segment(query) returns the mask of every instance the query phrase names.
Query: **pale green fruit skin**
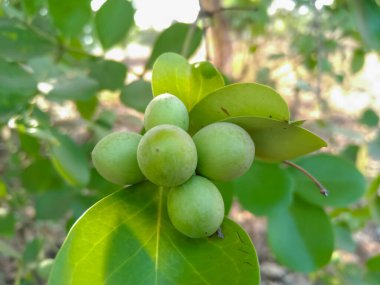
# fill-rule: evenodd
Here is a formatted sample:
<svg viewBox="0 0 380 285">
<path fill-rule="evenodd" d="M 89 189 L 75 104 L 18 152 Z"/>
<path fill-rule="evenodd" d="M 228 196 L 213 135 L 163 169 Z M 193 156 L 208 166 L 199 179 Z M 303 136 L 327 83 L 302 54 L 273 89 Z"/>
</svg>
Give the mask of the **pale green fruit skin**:
<svg viewBox="0 0 380 285">
<path fill-rule="evenodd" d="M 169 218 L 176 229 L 185 235 L 192 238 L 200 238 L 207 237 L 215 233 L 222 223 L 224 216 L 224 204 L 223 199 L 218 189 L 212 182 L 205 178 L 200 176 L 193 176 L 185 183 L 177 187 L 171 188 L 168 195 L 167 206 Z"/>
<path fill-rule="evenodd" d="M 194 174 L 197 162 L 197 155 L 196 148 L 192 139 L 186 132 L 177 126 L 169 125 L 159 125 L 146 132 L 141 140 L 137 150 L 137 158 L 140 169 L 147 178 L 156 185 L 168 187 L 180 185 L 190 178 Z"/>
<path fill-rule="evenodd" d="M 113 183 L 121 185 L 130 185 L 146 180 L 138 165 L 137 160 L 137 148 L 142 136 L 136 133 L 128 132 L 116 132 L 111 134 L 110 134 L 103 138 L 97 143 L 92 152 L 92 160 L 95 167 L 101 176 L 102 176 L 107 180 Z"/>
<path fill-rule="evenodd" d="M 237 125 L 225 122 L 219 122 L 208 125 L 197 132 L 193 137 L 194 142 L 197 148 L 198 160 L 197 173 L 213 180 L 226 181 L 232 180 L 244 174 L 250 167 L 254 159 L 255 151 L 255 146 L 249 134 L 244 129 Z"/>
<path fill-rule="evenodd" d="M 187 131 L 189 126 L 189 117 L 188 112 L 186 107 L 180 99 L 175 96 L 167 93 L 156 96 L 148 105 L 145 111 L 144 120 L 144 127 L 146 131 L 156 126 L 164 124 L 175 125 Z"/>
</svg>

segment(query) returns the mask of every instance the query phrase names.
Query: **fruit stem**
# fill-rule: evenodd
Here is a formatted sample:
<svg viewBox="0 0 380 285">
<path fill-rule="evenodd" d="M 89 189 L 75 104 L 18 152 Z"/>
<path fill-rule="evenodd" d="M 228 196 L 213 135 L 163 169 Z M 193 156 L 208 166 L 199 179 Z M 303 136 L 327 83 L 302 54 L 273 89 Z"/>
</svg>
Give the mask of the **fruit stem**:
<svg viewBox="0 0 380 285">
<path fill-rule="evenodd" d="M 327 197 L 328 195 L 329 194 L 327 189 L 312 175 L 305 169 L 298 165 L 290 161 L 286 160 L 282 162 L 300 171 L 306 176 L 319 188 L 320 192 L 323 196 Z"/>
</svg>

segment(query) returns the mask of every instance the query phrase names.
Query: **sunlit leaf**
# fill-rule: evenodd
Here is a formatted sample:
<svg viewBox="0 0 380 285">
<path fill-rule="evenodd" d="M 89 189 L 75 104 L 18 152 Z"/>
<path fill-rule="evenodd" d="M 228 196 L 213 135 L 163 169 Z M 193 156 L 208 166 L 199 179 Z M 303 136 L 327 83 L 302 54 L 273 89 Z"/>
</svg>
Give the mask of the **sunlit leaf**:
<svg viewBox="0 0 380 285">
<path fill-rule="evenodd" d="M 253 246 L 247 234 L 235 223 L 227 219 L 223 223 L 222 228 L 224 240 L 214 235 L 208 238 L 192 239 L 179 233 L 171 224 L 167 215 L 166 206 L 166 198 L 167 190 L 146 182 L 117 192 L 100 201 L 88 210 L 76 223 L 71 230 L 57 256 L 48 284 L 53 285 L 65 284 L 69 283 L 73 285 L 86 283 L 91 284 L 174 284 L 246 284 L 259 285 L 259 272 L 257 257 Z"/>
<path fill-rule="evenodd" d="M 210 62 L 201 62 L 190 65 L 184 57 L 173 53 L 167 53 L 160 56 L 154 64 L 152 76 L 152 83 L 153 95 L 157 96 L 164 93 L 169 93 L 178 97 L 182 100 L 189 110 L 211 92 L 224 86 L 224 81 L 222 76 L 216 68 Z"/>
<path fill-rule="evenodd" d="M 292 204 L 289 208 L 277 212 L 273 215 L 269 216 L 268 231 L 268 237 L 270 246 L 278 260 L 283 264 L 296 271 L 305 272 L 311 272 L 327 264 L 329 261 L 334 248 L 334 243 L 333 232 L 330 220 L 323 209 L 303 201 L 295 196 Z"/>
</svg>

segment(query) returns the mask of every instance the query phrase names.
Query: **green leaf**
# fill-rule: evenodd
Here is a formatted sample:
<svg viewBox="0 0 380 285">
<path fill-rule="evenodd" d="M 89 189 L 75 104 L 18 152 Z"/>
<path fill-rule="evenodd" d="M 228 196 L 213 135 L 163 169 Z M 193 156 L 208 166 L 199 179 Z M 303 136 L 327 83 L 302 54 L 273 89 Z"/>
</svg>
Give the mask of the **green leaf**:
<svg viewBox="0 0 380 285">
<path fill-rule="evenodd" d="M 377 113 L 372 109 L 366 109 L 362 114 L 359 120 L 360 123 L 369 127 L 377 127 L 379 123 L 379 117 Z"/>
<path fill-rule="evenodd" d="M 193 132 L 211 123 L 230 118 L 245 116 L 259 117 L 272 119 L 280 121 L 288 122 L 290 117 L 288 106 L 282 97 L 275 91 L 269 87 L 254 83 L 239 83 L 226 86 L 213 92 L 196 104 L 190 114 L 190 127 Z"/>
<path fill-rule="evenodd" d="M 15 217 L 13 213 L 8 211 L 4 211 L 0 212 L 0 236 L 6 236 L 10 237 L 14 235 L 15 231 L 15 227 L 16 221 Z"/>
<path fill-rule="evenodd" d="M 152 52 L 150 57 L 146 65 L 148 69 L 151 68 L 158 57 L 162 54 L 170 52 L 182 54 L 187 37 L 191 37 L 188 48 L 187 52 L 184 56 L 188 58 L 194 53 L 199 46 L 201 42 L 202 36 L 202 30 L 196 26 L 194 31 L 191 24 L 179 23 L 175 23 L 160 34 L 154 44 Z M 192 33 L 192 35 L 189 34 Z"/>
<path fill-rule="evenodd" d="M 56 132 L 54 134 L 57 140 L 57 143 L 51 143 L 50 148 L 50 157 L 54 167 L 61 176 L 70 184 L 76 186 L 82 186 L 86 185 L 89 181 L 90 177 L 90 172 L 87 160 L 86 155 L 79 145 L 74 142 L 70 137 Z"/>
<path fill-rule="evenodd" d="M 85 24 L 90 20 L 92 11 L 90 6 L 91 0 L 67 0 L 63 1 L 59 0 L 48 0 L 50 16 L 52 17 L 55 25 L 65 36 L 69 38 L 78 36 L 82 31 Z"/>
<path fill-rule="evenodd" d="M 52 90 L 48 93 L 47 98 L 51 100 L 63 101 L 64 100 L 88 100 L 92 97 L 96 95 L 99 85 L 94 79 L 81 75 L 73 78 L 65 78 L 57 81 Z"/>
<path fill-rule="evenodd" d="M 35 201 L 36 219 L 41 220 L 59 220 L 63 218 L 70 208 L 70 204 L 73 200 L 73 194 L 71 189 L 63 188 L 65 189 L 56 189 L 53 191 L 46 192 L 35 195 Z"/>
<path fill-rule="evenodd" d="M 17 113 L 25 107 L 29 101 L 37 91 L 37 82 L 33 78 L 31 74 L 25 70 L 19 65 L 15 63 L 10 63 L 0 59 L 0 121 L 9 119 L 10 115 Z"/>
<path fill-rule="evenodd" d="M 167 189 L 160 188 L 148 182 L 144 182 L 121 190 L 105 198 L 92 207 L 75 223 L 58 254 L 48 284 L 56 285 L 69 283 L 73 285 L 86 283 L 91 284 L 183 284 L 259 284 L 259 273 L 258 262 L 255 250 L 247 234 L 235 223 L 227 219 L 223 222 L 222 229 L 225 239 L 221 239 L 214 235 L 208 238 L 196 239 L 188 238 L 177 231 L 172 225 L 167 215 L 166 204 Z"/>
<path fill-rule="evenodd" d="M 104 3 L 96 14 L 95 19 L 95 24 L 99 39 L 104 49 L 107 49 L 118 43 L 124 39 L 134 22 L 134 9 L 130 1 L 124 0 L 109 0 Z"/>
<path fill-rule="evenodd" d="M 335 240 L 335 248 L 344 250 L 349 252 L 354 253 L 356 249 L 356 245 L 354 240 L 353 240 L 351 231 L 349 227 L 346 223 L 342 222 L 338 223 L 333 224 L 333 228 Z"/>
<path fill-rule="evenodd" d="M 190 65 L 184 57 L 173 53 L 165 53 L 158 58 L 154 65 L 152 73 L 152 83 L 153 95 L 157 96 L 164 93 L 169 93 L 176 96 L 182 100 L 189 110 L 196 104 L 210 93 L 224 86 L 224 79 L 217 69 L 210 62 L 201 62 Z"/>
<path fill-rule="evenodd" d="M 247 210 L 258 216 L 267 215 L 281 208 L 286 208 L 290 205 L 292 200 L 293 182 L 288 172 L 277 164 L 270 164 L 255 160 L 252 166 L 247 173 L 234 181 L 236 191 L 235 191 L 241 205 Z"/>
<path fill-rule="evenodd" d="M 366 55 L 364 50 L 359 48 L 360 49 L 355 49 L 355 51 L 354 51 L 351 63 L 351 71 L 352 73 L 356 73 L 361 70 L 364 65 L 365 61 L 365 55 Z"/>
<path fill-rule="evenodd" d="M 127 70 L 126 66 L 122 63 L 114 61 L 108 60 L 102 60 L 94 62 L 90 65 L 91 70 L 89 76 L 97 81 L 100 89 L 116 90 L 121 88 L 124 84 L 126 76 Z"/>
<path fill-rule="evenodd" d="M 82 118 L 89 120 L 93 117 L 97 109 L 99 102 L 96 96 L 94 96 L 86 100 L 78 100 L 75 102 L 77 109 L 80 114 Z"/>
<path fill-rule="evenodd" d="M 353 13 L 356 20 L 357 26 L 362 37 L 365 43 L 371 48 L 376 50 L 380 50 L 380 23 L 379 19 L 380 7 L 375 1 L 362 1 L 350 0 L 349 3 L 351 6 L 352 13 Z"/>
<path fill-rule="evenodd" d="M 343 206 L 348 205 L 356 201 L 364 194 L 366 187 L 366 182 L 363 176 L 352 163 L 338 156 L 327 154 L 319 154 L 302 158 L 296 161 L 297 164 L 305 169 L 315 177 L 327 189 L 329 193 L 328 197 L 325 197 L 319 193 L 319 190 L 311 180 L 298 170 L 293 168 L 288 168 L 295 180 L 297 194 L 310 203 L 321 206 Z"/>
<path fill-rule="evenodd" d="M 11 59 L 17 61 L 24 61 L 34 57 L 40 56 L 48 53 L 52 53 L 54 50 L 53 44 L 18 22 L 10 19 L 2 18 L 0 21 L 0 51 L 1 57 Z"/>
<path fill-rule="evenodd" d="M 39 10 L 40 9 L 41 9 L 45 2 L 45 0 L 22 0 L 23 9 L 25 10 L 26 14 L 30 15 L 31 16 L 35 15 Z"/>
<path fill-rule="evenodd" d="M 366 265 L 367 268 L 371 271 L 380 271 L 380 254 L 376 254 L 378 255 L 373 256 L 367 260 Z"/>
<path fill-rule="evenodd" d="M 258 117 L 236 117 L 223 120 L 238 125 L 245 129 L 251 136 L 255 144 L 255 156 L 263 160 L 277 162 L 290 159 L 310 153 L 326 146 L 326 143 L 319 137 L 303 128 L 288 123 L 270 119 Z"/>
<path fill-rule="evenodd" d="M 121 102 L 125 105 L 129 107 L 133 108 L 140 112 L 144 112 L 149 102 L 152 100 L 153 96 L 150 83 L 146 81 L 142 80 L 137 80 L 123 87 L 121 91 L 120 98 Z"/>
<path fill-rule="evenodd" d="M 22 258 L 23 263 L 26 264 L 35 262 L 38 258 L 43 246 L 43 240 L 39 239 L 33 239 L 27 243 L 24 249 L 23 255 Z"/>
<path fill-rule="evenodd" d="M 7 194 L 7 187 L 3 180 L 0 177 L 0 198 L 2 198 L 6 196 Z"/>
<path fill-rule="evenodd" d="M 269 244 L 272 250 L 279 261 L 293 270 L 303 272 L 310 272 L 319 268 L 328 263 L 334 248 L 333 230 L 329 219 L 323 209 L 303 201 L 295 196 L 292 205 L 288 208 L 277 212 L 273 215 L 269 216 L 268 229 L 268 234 Z"/>
</svg>

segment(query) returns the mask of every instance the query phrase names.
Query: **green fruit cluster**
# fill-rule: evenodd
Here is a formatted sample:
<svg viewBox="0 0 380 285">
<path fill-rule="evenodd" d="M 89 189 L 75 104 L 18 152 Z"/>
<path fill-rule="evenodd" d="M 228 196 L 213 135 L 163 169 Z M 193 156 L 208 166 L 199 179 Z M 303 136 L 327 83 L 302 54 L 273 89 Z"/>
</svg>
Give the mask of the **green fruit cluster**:
<svg viewBox="0 0 380 285">
<path fill-rule="evenodd" d="M 92 160 L 97 171 L 106 179 L 114 183 L 122 185 L 134 184 L 146 180 L 164 188 L 168 189 L 167 199 L 167 207 L 168 215 L 173 225 L 178 231 L 191 238 L 200 238 L 209 236 L 216 232 L 224 219 L 224 203 L 218 188 L 210 181 L 230 181 L 244 174 L 250 167 L 254 159 L 255 147 L 250 135 L 240 126 L 226 122 L 219 122 L 211 124 L 201 129 L 192 138 L 187 132 L 189 124 L 189 115 L 185 105 L 176 96 L 169 94 L 163 94 L 154 98 L 147 106 L 144 119 L 144 125 L 146 132 L 143 136 L 129 132 L 118 132 L 108 135 L 98 142 L 92 153 Z"/>
</svg>

